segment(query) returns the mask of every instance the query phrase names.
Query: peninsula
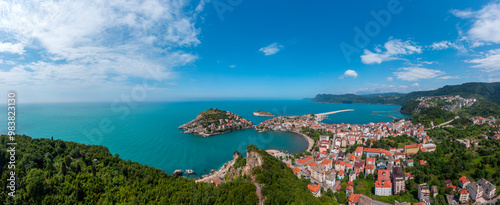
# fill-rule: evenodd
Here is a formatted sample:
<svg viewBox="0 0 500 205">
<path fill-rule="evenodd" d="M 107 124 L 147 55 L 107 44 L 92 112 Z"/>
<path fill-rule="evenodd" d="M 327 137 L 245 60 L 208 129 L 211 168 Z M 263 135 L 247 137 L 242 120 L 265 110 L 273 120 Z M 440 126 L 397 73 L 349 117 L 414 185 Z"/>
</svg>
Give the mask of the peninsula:
<svg viewBox="0 0 500 205">
<path fill-rule="evenodd" d="M 254 111 L 253 115 L 258 116 L 272 117 L 276 116 L 275 115 L 269 112 L 264 111 L 260 110 L 255 112 Z"/>
<path fill-rule="evenodd" d="M 184 129 L 186 133 L 193 133 L 201 136 L 206 137 L 214 135 L 221 134 L 232 131 L 237 130 L 252 128 L 252 122 L 239 116 L 239 115 L 226 111 L 221 110 L 214 108 L 199 113 L 195 119 L 183 125 L 179 126 L 179 129 Z"/>
</svg>

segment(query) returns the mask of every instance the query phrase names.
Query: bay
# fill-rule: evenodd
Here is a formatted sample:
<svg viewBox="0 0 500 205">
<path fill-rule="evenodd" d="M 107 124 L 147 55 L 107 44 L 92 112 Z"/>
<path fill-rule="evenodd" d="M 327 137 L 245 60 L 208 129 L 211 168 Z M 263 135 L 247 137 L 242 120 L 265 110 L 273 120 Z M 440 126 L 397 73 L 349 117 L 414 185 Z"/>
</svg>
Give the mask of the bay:
<svg viewBox="0 0 500 205">
<path fill-rule="evenodd" d="M 34 138 L 51 138 L 88 144 L 101 145 L 108 147 L 110 152 L 119 154 L 121 158 L 134 161 L 161 169 L 171 173 L 176 169 L 194 169 L 199 176 L 207 173 L 212 169 L 218 169 L 226 162 L 232 159 L 233 151 L 238 151 L 245 155 L 246 145 L 255 144 L 262 149 L 278 149 L 292 153 L 303 152 L 307 147 L 307 141 L 299 135 L 287 132 L 272 132 L 258 133 L 252 129 L 242 130 L 209 137 L 203 137 L 184 133 L 177 127 L 195 118 L 198 113 L 211 108 L 216 108 L 232 112 L 257 124 L 272 117 L 265 117 L 253 116 L 253 112 L 259 110 L 268 111 L 278 116 L 289 116 L 320 113 L 348 109 L 354 109 L 354 111 L 337 113 L 330 116 L 322 122 L 330 124 L 337 123 L 363 124 L 373 122 L 386 122 L 394 120 L 390 116 L 401 118 L 410 117 L 396 112 L 384 112 L 380 113 L 375 111 L 398 111 L 401 106 L 391 105 L 334 104 L 315 103 L 304 100 L 240 100 L 238 101 L 207 101 L 185 102 L 147 102 L 134 104 L 90 103 L 59 103 L 21 104 L 17 105 L 16 126 L 18 134 L 25 134 Z M 0 133 L 7 134 L 7 119 L 6 112 L 1 112 L 0 117 L 0 123 L 4 125 L 0 127 Z"/>
</svg>

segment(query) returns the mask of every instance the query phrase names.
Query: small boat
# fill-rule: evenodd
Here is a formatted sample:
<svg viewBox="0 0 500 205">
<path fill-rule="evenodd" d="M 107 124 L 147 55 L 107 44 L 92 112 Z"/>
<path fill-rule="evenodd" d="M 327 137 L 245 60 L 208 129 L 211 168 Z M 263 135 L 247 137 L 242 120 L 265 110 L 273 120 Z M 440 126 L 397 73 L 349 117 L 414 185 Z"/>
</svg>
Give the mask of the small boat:
<svg viewBox="0 0 500 205">
<path fill-rule="evenodd" d="M 183 173 L 182 170 L 178 169 L 173 172 L 174 175 L 179 175 L 180 177 Z"/>
<path fill-rule="evenodd" d="M 188 175 L 195 174 L 195 171 L 194 171 L 190 169 L 189 169 L 185 171 L 185 174 Z"/>
</svg>

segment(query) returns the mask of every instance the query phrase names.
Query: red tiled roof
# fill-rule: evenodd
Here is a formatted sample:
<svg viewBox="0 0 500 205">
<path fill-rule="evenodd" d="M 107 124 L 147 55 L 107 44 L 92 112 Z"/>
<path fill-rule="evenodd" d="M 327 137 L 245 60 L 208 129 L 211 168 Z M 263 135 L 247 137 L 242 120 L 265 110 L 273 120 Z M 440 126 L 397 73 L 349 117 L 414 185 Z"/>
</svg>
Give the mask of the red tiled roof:
<svg viewBox="0 0 500 205">
<path fill-rule="evenodd" d="M 460 194 L 465 194 L 469 193 L 468 189 L 462 189 L 460 192 Z"/>
<path fill-rule="evenodd" d="M 379 181 L 377 180 L 375 183 L 375 187 L 392 187 L 392 183 L 389 181 L 383 181 L 385 182 Z"/>
<path fill-rule="evenodd" d="M 332 163 L 332 160 L 330 159 L 326 159 L 324 160 L 319 164 L 322 165 L 327 165 Z"/>
<path fill-rule="evenodd" d="M 300 168 L 296 167 L 292 169 L 293 173 L 295 174 L 301 171 Z"/>
<path fill-rule="evenodd" d="M 366 165 L 365 169 L 366 169 L 370 170 L 375 169 L 375 165 L 371 164 L 367 165 Z"/>
<path fill-rule="evenodd" d="M 384 149 L 376 148 L 364 148 L 364 152 L 377 153 L 385 153 L 385 150 Z"/>
<path fill-rule="evenodd" d="M 318 165 L 316 162 L 312 162 L 307 165 L 312 166 Z"/>
<path fill-rule="evenodd" d="M 303 164 L 313 159 L 311 156 L 306 156 L 302 158 L 297 160 L 298 163 Z"/>
<path fill-rule="evenodd" d="M 458 180 L 461 181 L 462 184 L 467 183 L 465 182 L 469 181 L 466 176 L 463 176 Z"/>
<path fill-rule="evenodd" d="M 416 148 L 418 148 L 418 145 L 416 144 L 412 144 L 414 145 L 407 145 L 403 146 L 407 149 Z"/>
<path fill-rule="evenodd" d="M 355 155 L 351 155 L 349 158 L 350 161 L 354 161 L 355 159 Z"/>
<path fill-rule="evenodd" d="M 344 170 L 340 170 L 337 174 L 337 175 L 341 175 L 340 176 L 344 174 Z"/>
<path fill-rule="evenodd" d="M 360 198 L 361 194 L 351 194 L 348 199 L 348 201 L 355 204 L 358 203 L 358 202 Z"/>
<path fill-rule="evenodd" d="M 375 158 L 367 157 L 366 159 L 367 163 L 368 161 L 373 162 L 375 162 Z"/>
<path fill-rule="evenodd" d="M 308 189 L 313 192 L 317 192 L 321 187 L 321 185 L 320 184 L 316 185 L 309 185 L 311 184 L 307 185 Z"/>
<path fill-rule="evenodd" d="M 351 163 L 346 163 L 346 167 L 352 167 L 354 165 Z"/>
<path fill-rule="evenodd" d="M 217 185 L 221 184 L 221 180 L 218 178 L 216 178 L 211 181 Z"/>
</svg>

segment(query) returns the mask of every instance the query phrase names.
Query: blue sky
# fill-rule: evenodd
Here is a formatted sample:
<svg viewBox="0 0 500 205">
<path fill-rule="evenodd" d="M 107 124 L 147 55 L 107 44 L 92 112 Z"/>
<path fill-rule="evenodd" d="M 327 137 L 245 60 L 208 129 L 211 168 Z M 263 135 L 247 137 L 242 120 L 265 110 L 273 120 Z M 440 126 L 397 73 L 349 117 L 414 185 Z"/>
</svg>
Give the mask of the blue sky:
<svg viewBox="0 0 500 205">
<path fill-rule="evenodd" d="M 402 0 L 366 1 L 287 1 L 235 0 L 171 1 L 147 0 L 143 1 L 51 1 L 33 3 L 29 1 L 4 1 L 0 3 L 0 79 L 2 91 L 16 90 L 21 99 L 27 102 L 117 101 L 147 101 L 241 99 L 297 99 L 313 97 L 317 94 L 405 92 L 434 89 L 447 85 L 468 82 L 500 82 L 500 1 L 416 1 Z"/>
</svg>

